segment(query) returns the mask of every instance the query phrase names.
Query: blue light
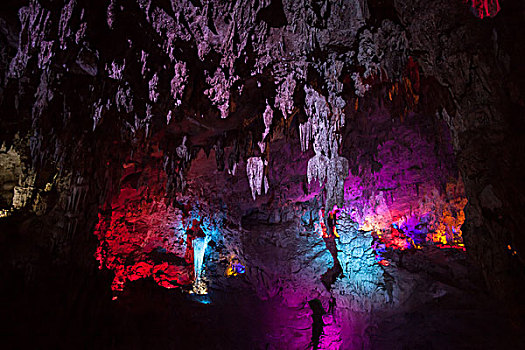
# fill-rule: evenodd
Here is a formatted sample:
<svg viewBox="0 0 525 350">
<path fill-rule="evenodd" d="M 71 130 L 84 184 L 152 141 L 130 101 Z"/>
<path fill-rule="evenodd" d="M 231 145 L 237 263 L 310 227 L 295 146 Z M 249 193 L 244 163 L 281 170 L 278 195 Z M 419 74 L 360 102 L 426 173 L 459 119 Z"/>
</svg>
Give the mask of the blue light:
<svg viewBox="0 0 525 350">
<path fill-rule="evenodd" d="M 245 266 L 241 265 L 243 264 L 237 263 L 235 264 L 233 264 L 233 269 L 239 274 L 243 274 L 245 271 Z"/>
<path fill-rule="evenodd" d="M 209 295 L 189 294 L 190 299 L 197 302 L 201 304 L 208 305 L 212 303 L 212 301 Z"/>
<path fill-rule="evenodd" d="M 197 280 L 199 280 L 202 270 L 205 251 L 207 246 L 210 239 L 210 235 L 205 237 L 201 237 L 195 238 L 193 242 L 194 254 L 194 272 Z"/>
</svg>

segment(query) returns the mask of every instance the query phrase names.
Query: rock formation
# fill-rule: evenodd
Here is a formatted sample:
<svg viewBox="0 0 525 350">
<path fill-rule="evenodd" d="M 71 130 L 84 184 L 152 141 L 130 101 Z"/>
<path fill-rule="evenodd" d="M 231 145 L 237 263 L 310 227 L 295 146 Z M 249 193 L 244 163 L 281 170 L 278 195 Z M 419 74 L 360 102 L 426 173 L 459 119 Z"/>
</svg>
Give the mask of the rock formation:
<svg viewBox="0 0 525 350">
<path fill-rule="evenodd" d="M 324 349 L 517 348 L 522 345 L 525 236 L 520 233 L 525 224 L 523 193 L 524 150 L 525 70 L 520 60 L 525 54 L 524 4 L 517 0 L 256 0 L 227 2 L 215 0 L 30 0 L 22 2 L 6 1 L 0 7 L 0 230 L 4 309 L 9 321 L 1 342 L 9 348 L 59 348 Z"/>
</svg>

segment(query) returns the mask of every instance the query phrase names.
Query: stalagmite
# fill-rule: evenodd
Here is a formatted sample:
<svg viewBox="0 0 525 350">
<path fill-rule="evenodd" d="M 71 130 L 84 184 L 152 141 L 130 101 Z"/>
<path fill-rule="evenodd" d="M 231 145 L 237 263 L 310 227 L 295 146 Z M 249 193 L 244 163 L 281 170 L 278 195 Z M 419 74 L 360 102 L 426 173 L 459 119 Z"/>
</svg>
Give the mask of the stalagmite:
<svg viewBox="0 0 525 350">
<path fill-rule="evenodd" d="M 194 266 L 195 282 L 197 285 L 199 280 L 200 281 L 203 265 L 205 251 L 207 247 L 211 237 L 207 236 L 205 237 L 198 237 L 194 239 L 192 243 L 194 251 Z"/>
</svg>

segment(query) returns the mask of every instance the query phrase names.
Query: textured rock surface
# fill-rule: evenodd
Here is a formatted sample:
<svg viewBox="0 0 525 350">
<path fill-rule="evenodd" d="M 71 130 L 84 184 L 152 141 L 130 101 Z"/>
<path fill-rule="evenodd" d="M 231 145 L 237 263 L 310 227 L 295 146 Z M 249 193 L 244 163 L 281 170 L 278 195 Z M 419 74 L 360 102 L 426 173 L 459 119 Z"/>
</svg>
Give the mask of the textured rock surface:
<svg viewBox="0 0 525 350">
<path fill-rule="evenodd" d="M 523 4 L 518 1 L 377 0 L 149 1 L 30 0 L 20 3 L 10 1 L 0 4 L 0 229 L 3 305 L 11 325 L 1 333 L 11 348 L 63 348 L 328 349 L 517 348 L 523 323 L 524 209 L 523 195 L 525 90 Z"/>
</svg>

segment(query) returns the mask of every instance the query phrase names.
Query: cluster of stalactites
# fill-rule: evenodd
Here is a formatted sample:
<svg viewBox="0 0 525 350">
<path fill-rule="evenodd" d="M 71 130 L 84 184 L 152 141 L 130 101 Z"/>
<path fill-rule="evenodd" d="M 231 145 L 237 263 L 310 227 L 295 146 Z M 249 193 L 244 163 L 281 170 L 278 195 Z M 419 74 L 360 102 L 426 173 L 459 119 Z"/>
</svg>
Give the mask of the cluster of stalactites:
<svg viewBox="0 0 525 350">
<path fill-rule="evenodd" d="M 269 187 L 267 178 L 264 173 L 264 167 L 267 166 L 267 161 L 262 159 L 261 157 L 250 157 L 247 162 L 246 170 L 253 198 L 255 200 L 257 195 L 261 195 L 267 192 Z M 263 116 L 265 130 L 262 135 L 262 140 L 258 143 L 261 153 L 264 153 L 266 149 L 266 141 L 273 119 L 273 111 L 269 104 L 267 104 Z M 233 166 L 233 174 L 235 174 L 236 165 Z"/>
<path fill-rule="evenodd" d="M 247 171 L 248 179 L 252 194 L 253 199 L 255 200 L 257 195 L 262 195 L 268 191 L 268 181 L 266 176 L 264 173 L 264 169 L 268 162 L 263 161 L 261 157 L 250 157 L 247 162 L 246 171 Z"/>
<path fill-rule="evenodd" d="M 284 78 L 280 84 L 277 89 L 277 94 L 275 98 L 275 107 L 279 109 L 282 113 L 285 119 L 293 113 L 294 104 L 293 101 L 293 96 L 296 86 L 296 82 L 294 78 L 293 74 L 289 74 Z"/>
<path fill-rule="evenodd" d="M 310 87 L 305 86 L 306 97 L 305 100 L 305 110 L 309 118 L 307 122 L 300 125 L 300 129 L 301 147 L 303 151 L 308 150 L 310 141 L 313 141 L 313 147 L 315 154 L 308 162 L 307 175 L 308 183 L 318 180 L 320 184 L 325 186 L 326 194 L 326 200 L 325 207 L 330 211 L 335 205 L 342 206 L 344 197 L 344 181 L 348 175 L 349 166 L 346 158 L 339 156 L 338 152 L 341 141 L 338 131 L 344 124 L 344 117 L 342 117 L 342 110 L 344 103 L 340 97 L 336 96 L 332 97 L 333 104 L 327 102 L 326 98 Z"/>
</svg>

